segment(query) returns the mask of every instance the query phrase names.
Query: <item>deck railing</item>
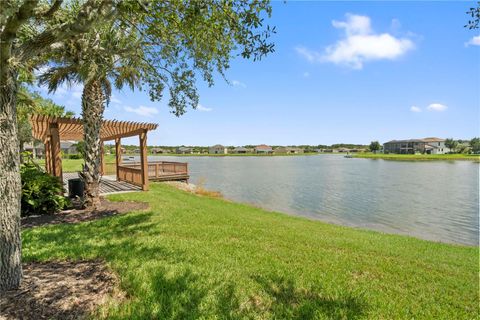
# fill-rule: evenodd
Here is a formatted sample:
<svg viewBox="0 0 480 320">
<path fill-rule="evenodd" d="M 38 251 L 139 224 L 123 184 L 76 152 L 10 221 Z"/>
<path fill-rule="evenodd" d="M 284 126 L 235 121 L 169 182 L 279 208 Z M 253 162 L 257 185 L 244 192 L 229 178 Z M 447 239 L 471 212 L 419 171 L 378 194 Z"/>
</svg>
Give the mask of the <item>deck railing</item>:
<svg viewBox="0 0 480 320">
<path fill-rule="evenodd" d="M 180 162 L 158 161 L 151 161 L 147 163 L 148 170 L 148 176 L 149 180 L 188 180 L 188 163 Z M 125 178 L 125 173 L 127 173 L 127 178 L 136 177 L 138 172 L 138 178 L 141 184 L 141 164 L 137 162 L 127 162 L 118 167 L 124 169 L 131 169 L 130 171 L 126 170 L 119 170 L 119 176 L 121 180 Z M 129 179 L 125 179 L 125 181 L 130 181 Z"/>
<path fill-rule="evenodd" d="M 118 168 L 118 175 L 117 179 L 121 181 L 124 181 L 129 182 L 135 185 L 142 186 L 142 172 L 140 166 L 136 167 L 129 166 L 125 165 L 119 165 Z"/>
</svg>

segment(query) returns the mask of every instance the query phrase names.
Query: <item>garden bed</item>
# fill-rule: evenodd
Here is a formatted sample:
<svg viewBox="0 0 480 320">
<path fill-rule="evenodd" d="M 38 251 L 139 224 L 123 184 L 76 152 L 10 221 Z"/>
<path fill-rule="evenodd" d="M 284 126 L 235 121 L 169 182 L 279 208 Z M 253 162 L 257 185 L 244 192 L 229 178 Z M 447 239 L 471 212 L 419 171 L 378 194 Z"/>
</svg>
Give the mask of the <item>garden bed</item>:
<svg viewBox="0 0 480 320">
<path fill-rule="evenodd" d="M 89 261 L 67 262 L 34 262 L 28 263 L 23 266 L 24 277 L 20 289 L 3 292 L 0 301 L 0 319 L 4 320 L 15 319 L 84 319 L 100 305 L 106 302 L 108 298 L 113 292 L 118 282 L 114 274 L 110 272 L 102 261 L 98 260 Z M 118 294 L 118 299 L 122 296 Z"/>
<path fill-rule="evenodd" d="M 149 209 L 148 203 L 142 202 L 123 201 L 121 202 L 112 202 L 102 198 L 101 202 L 101 206 L 99 210 L 81 209 L 65 210 L 55 214 L 47 215 L 35 215 L 22 218 L 21 222 L 22 228 L 29 228 L 44 225 L 68 223 L 75 223 L 94 220 L 133 211 Z"/>
</svg>

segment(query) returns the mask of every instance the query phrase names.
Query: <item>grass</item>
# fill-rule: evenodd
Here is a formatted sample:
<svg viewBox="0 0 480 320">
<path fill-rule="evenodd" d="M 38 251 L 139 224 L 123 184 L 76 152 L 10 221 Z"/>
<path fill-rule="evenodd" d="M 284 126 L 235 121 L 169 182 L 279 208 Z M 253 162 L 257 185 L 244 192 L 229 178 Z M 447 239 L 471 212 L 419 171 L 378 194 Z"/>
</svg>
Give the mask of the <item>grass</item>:
<svg viewBox="0 0 480 320">
<path fill-rule="evenodd" d="M 112 195 L 110 200 L 148 201 L 151 207 L 149 211 L 132 213 L 80 224 L 42 227 L 23 230 L 23 255 L 24 261 L 103 258 L 119 276 L 122 288 L 127 294 L 127 300 L 120 302 L 112 301 L 101 309 L 100 315 L 113 319 L 410 319 L 474 319 L 479 317 L 478 247 L 468 247 L 429 242 L 409 237 L 343 227 L 267 211 L 242 204 L 191 194 L 166 185 L 153 183 L 149 192 Z"/>
<path fill-rule="evenodd" d="M 378 154 L 370 153 L 356 153 L 351 155 L 356 158 L 370 158 L 375 159 L 396 160 L 415 161 L 438 160 L 463 160 L 480 161 L 480 155 L 468 154 L 388 154 L 376 153 Z"/>
</svg>

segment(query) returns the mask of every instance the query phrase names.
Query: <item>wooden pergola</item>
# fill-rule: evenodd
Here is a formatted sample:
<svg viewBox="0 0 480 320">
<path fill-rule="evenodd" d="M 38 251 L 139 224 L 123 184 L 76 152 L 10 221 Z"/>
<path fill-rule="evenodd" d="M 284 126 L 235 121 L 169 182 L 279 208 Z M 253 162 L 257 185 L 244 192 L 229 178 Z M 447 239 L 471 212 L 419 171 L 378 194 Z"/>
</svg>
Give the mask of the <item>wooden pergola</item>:
<svg viewBox="0 0 480 320">
<path fill-rule="evenodd" d="M 147 156 L 147 135 L 148 131 L 156 129 L 158 125 L 151 123 L 145 123 L 110 120 L 103 120 L 100 132 L 101 142 L 101 173 L 104 174 L 104 162 L 103 145 L 104 141 L 115 140 L 116 168 L 116 174 L 117 180 L 127 181 L 142 187 L 142 190 L 148 190 L 148 181 L 149 183 Z M 47 172 L 63 180 L 60 140 L 69 140 L 78 141 L 83 140 L 83 124 L 81 119 L 77 118 L 70 118 L 54 117 L 39 115 L 33 115 L 30 119 L 32 127 L 33 137 L 41 141 L 45 144 L 45 167 Z M 139 135 L 140 149 L 140 168 L 135 168 L 122 166 L 121 147 L 121 138 L 136 136 Z"/>
</svg>

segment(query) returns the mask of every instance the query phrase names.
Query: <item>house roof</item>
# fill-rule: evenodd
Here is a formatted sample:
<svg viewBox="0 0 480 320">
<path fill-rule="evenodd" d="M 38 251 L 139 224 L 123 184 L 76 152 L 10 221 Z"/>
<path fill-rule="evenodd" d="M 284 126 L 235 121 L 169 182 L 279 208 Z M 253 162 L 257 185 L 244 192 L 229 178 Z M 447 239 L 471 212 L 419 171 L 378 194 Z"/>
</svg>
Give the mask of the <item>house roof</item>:
<svg viewBox="0 0 480 320">
<path fill-rule="evenodd" d="M 425 143 L 432 142 L 441 142 L 445 141 L 445 139 L 433 137 L 427 137 L 429 138 L 418 139 L 414 139 L 396 140 L 392 140 L 384 143 L 384 144 L 395 143 L 400 143 L 417 142 L 427 142 Z"/>
<path fill-rule="evenodd" d="M 211 147 L 212 148 L 224 148 L 224 146 L 219 144 L 217 144 Z"/>
<path fill-rule="evenodd" d="M 261 145 L 259 145 L 255 147 L 257 150 L 260 149 L 271 149 L 273 148 L 264 144 Z"/>
<path fill-rule="evenodd" d="M 61 140 L 73 140 L 78 141 L 83 140 L 83 124 L 81 118 L 71 118 L 53 117 L 41 115 L 34 115 L 30 117 L 30 122 L 32 126 L 32 133 L 34 138 L 41 140 L 45 140 L 50 134 L 50 128 L 53 126 L 58 126 L 59 135 Z M 100 136 L 102 140 L 112 140 L 116 138 L 126 137 L 138 135 L 142 130 L 155 130 L 158 125 L 153 123 L 143 123 L 126 121 L 108 120 L 103 120 L 100 132 Z"/>
</svg>

